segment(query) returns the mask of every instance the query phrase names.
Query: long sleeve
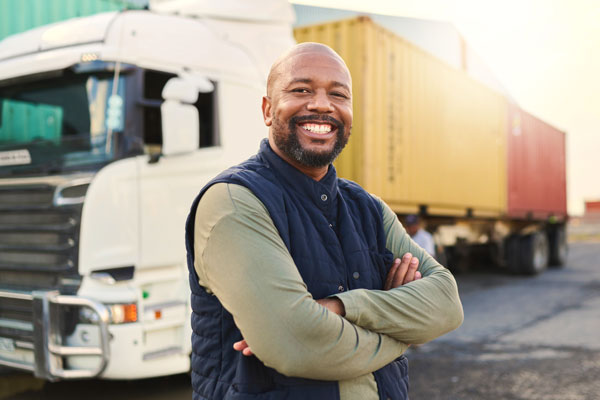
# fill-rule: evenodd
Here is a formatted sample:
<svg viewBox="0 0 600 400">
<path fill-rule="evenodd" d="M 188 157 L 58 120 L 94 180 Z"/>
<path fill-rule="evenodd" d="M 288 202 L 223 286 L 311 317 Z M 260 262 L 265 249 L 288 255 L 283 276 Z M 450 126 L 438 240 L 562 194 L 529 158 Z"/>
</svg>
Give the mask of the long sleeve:
<svg viewBox="0 0 600 400">
<path fill-rule="evenodd" d="M 286 375 L 313 379 L 334 380 L 351 379 L 374 371 L 393 361 L 406 350 L 407 345 L 380 333 L 375 333 L 351 323 L 315 302 L 308 291 L 289 253 L 263 204 L 246 188 L 231 184 L 215 184 L 205 193 L 197 210 L 195 234 L 196 269 L 201 285 L 218 297 L 223 306 L 233 315 L 234 321 L 256 356 L 267 365 Z"/>
<path fill-rule="evenodd" d="M 420 247 L 413 242 L 393 212 L 383 201 L 379 200 L 382 207 L 387 248 L 393 252 L 395 257 L 402 257 L 406 252 L 410 252 L 420 260 L 419 269 L 422 275 L 421 279 L 387 291 L 358 289 L 334 295 L 343 302 L 346 310 L 346 319 L 362 327 L 374 332 L 382 333 L 408 344 L 420 344 L 434 339 L 457 328 L 463 322 L 463 312 L 455 280 L 451 273 Z"/>
</svg>

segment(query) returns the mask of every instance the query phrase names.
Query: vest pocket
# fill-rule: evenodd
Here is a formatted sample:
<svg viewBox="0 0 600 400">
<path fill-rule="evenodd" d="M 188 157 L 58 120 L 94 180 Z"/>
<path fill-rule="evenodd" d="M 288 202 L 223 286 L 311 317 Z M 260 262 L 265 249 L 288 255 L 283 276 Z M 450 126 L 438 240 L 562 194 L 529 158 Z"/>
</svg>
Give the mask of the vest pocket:
<svg viewBox="0 0 600 400">
<path fill-rule="evenodd" d="M 239 395 L 244 394 L 252 395 L 253 394 L 259 394 L 271 391 L 275 389 L 272 370 L 261 363 L 259 359 L 254 356 L 247 357 L 240 354 L 235 354 L 238 358 L 236 366 L 236 373 L 232 384 L 227 393 L 235 394 L 235 399 L 240 398 Z"/>
<path fill-rule="evenodd" d="M 246 393 L 238 391 L 238 389 L 234 383 L 228 390 L 225 394 L 224 400 L 272 400 L 285 399 L 286 397 L 285 392 L 281 391 L 272 390 L 260 393 Z"/>
<path fill-rule="evenodd" d="M 408 370 L 408 361 L 406 357 L 402 355 L 391 363 L 377 371 L 373 374 L 377 383 L 379 395 L 380 399 L 403 400 L 408 400 L 409 383 Z"/>
<path fill-rule="evenodd" d="M 338 383 L 333 381 L 323 381 L 284 376 L 273 369 L 265 366 L 255 357 L 245 357 L 250 359 L 239 361 L 234 383 L 230 385 L 223 400 L 299 400 L 316 399 L 339 400 L 339 390 Z"/>
</svg>

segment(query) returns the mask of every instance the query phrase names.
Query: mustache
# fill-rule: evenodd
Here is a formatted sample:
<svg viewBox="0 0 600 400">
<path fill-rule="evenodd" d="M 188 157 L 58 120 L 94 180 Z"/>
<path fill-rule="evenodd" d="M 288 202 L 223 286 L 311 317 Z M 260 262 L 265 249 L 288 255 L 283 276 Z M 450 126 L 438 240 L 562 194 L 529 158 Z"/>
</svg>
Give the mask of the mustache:
<svg viewBox="0 0 600 400">
<path fill-rule="evenodd" d="M 313 115 L 295 116 L 290 118 L 290 125 L 295 125 L 302 122 L 313 121 L 318 121 L 327 122 L 333 125 L 337 128 L 339 132 L 344 132 L 344 123 L 328 115 L 323 115 L 315 114 Z"/>
</svg>

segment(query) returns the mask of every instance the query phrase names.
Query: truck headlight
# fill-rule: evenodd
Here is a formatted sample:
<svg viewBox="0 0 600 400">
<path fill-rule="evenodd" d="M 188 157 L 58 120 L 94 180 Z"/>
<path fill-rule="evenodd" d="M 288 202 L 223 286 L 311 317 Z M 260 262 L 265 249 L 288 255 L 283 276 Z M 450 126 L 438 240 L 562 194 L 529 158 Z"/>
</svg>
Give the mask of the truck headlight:
<svg viewBox="0 0 600 400">
<path fill-rule="evenodd" d="M 90 308 L 86 307 L 83 307 L 79 308 L 79 321 L 80 323 L 91 324 L 97 324 L 99 320 L 99 315 Z"/>
<path fill-rule="evenodd" d="M 135 322 L 138 320 L 137 306 L 134 302 L 133 304 L 119 304 L 107 305 L 110 311 L 111 323 L 116 324 Z"/>
<path fill-rule="evenodd" d="M 114 324 L 130 323 L 138 321 L 137 305 L 134 303 L 129 304 L 106 304 L 106 307 L 109 309 L 110 317 L 109 323 Z M 83 306 L 79 311 L 79 322 L 86 324 L 97 324 L 99 320 L 99 316 L 91 309 Z"/>
</svg>

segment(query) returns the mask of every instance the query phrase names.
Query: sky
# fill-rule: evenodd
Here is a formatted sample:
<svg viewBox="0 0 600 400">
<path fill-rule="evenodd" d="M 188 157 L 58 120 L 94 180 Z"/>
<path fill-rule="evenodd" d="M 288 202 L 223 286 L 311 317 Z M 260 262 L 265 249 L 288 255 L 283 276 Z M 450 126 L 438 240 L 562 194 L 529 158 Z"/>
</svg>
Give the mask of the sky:
<svg viewBox="0 0 600 400">
<path fill-rule="evenodd" d="M 567 133 L 567 162 L 568 210 L 571 215 L 581 215 L 584 210 L 584 200 L 600 200 L 600 0 L 369 0 L 292 0 L 293 3 L 408 17 L 440 20 L 452 22 L 521 107 Z"/>
</svg>

